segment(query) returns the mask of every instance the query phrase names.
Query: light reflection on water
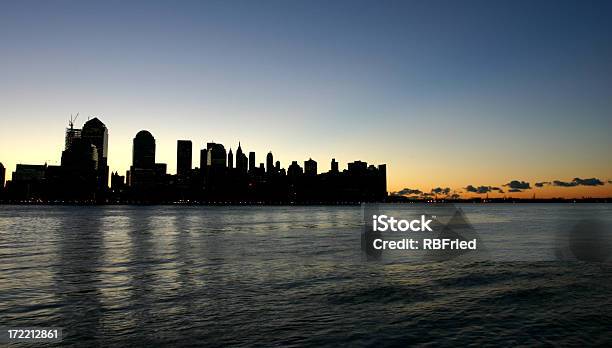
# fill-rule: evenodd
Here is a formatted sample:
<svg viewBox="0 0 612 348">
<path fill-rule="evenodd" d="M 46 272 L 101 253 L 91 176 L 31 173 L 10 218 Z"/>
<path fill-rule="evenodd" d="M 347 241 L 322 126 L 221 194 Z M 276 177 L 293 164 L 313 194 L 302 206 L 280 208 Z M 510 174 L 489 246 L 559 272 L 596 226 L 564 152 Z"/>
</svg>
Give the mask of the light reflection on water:
<svg viewBox="0 0 612 348">
<path fill-rule="evenodd" d="M 405 343 L 453 343 L 598 344 L 610 342 L 610 268 L 605 264 L 554 262 L 402 263 L 392 262 L 363 262 L 360 252 L 361 212 L 360 207 L 175 207 L 171 206 L 127 207 L 0 206 L 0 326 L 63 326 L 66 345 L 83 345 L 86 341 L 106 346 L 155 343 L 182 345 L 334 345 L 341 343 L 355 345 Z M 517 248 L 516 243 L 551 245 L 546 233 L 536 234 L 576 213 L 572 205 L 468 205 L 462 208 L 481 235 L 497 236 L 487 241 L 497 250 Z M 608 206 L 583 206 L 606 220 L 611 217 Z M 524 234 L 518 240 L 512 233 Z"/>
</svg>

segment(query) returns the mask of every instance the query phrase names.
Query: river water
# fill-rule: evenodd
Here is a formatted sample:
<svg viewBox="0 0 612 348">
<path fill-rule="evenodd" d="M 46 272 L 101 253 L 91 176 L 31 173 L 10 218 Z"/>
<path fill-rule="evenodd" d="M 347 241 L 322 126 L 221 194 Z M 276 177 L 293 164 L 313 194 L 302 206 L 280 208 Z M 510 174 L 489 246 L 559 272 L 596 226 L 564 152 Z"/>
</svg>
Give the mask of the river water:
<svg viewBox="0 0 612 348">
<path fill-rule="evenodd" d="M 358 206 L 195 207 L 181 206 L 0 206 L 0 327 L 63 327 L 63 346 L 84 346 L 170 345 L 179 346 L 298 346 L 429 345 L 434 346 L 523 344 L 600 345 L 612 344 L 612 267 L 608 264 L 556 259 L 549 231 L 572 223 L 566 217 L 583 214 L 611 221 L 612 209 L 607 205 L 539 204 L 471 204 L 459 207 L 488 246 L 488 259 L 439 262 L 415 262 L 384 256 L 372 261 L 365 260 L 360 245 L 364 209 Z"/>
</svg>

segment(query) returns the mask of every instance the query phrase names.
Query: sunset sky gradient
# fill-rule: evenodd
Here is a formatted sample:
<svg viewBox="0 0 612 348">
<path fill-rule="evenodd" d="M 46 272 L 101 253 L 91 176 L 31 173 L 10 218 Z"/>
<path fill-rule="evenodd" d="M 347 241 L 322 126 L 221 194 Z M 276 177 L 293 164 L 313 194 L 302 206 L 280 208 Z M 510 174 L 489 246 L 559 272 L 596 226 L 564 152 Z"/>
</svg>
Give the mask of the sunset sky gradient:
<svg viewBox="0 0 612 348">
<path fill-rule="evenodd" d="M 167 163 L 171 173 L 176 171 L 176 139 L 192 139 L 196 166 L 199 149 L 212 140 L 235 150 L 240 140 L 245 151 L 256 151 L 260 163 L 270 149 L 286 169 L 291 160 L 317 159 L 320 170 L 328 170 L 332 156 L 344 167 L 353 160 L 388 164 L 389 191 L 411 188 L 427 191 L 437 186 L 462 191 L 468 185 L 502 186 L 514 179 L 529 182 L 598 178 L 604 186 L 546 187 L 511 194 L 515 197 L 552 197 L 612 196 L 612 160 L 612 1 L 232 1 L 0 1 L 0 113 L 0 160 L 7 168 L 9 178 L 17 163 L 59 163 L 69 116 L 80 112 L 79 127 L 90 116 L 97 116 L 109 127 L 109 164 L 112 171 L 125 172 L 131 163 L 132 139 L 140 129 L 147 129 L 157 138 L 157 162 Z"/>
</svg>

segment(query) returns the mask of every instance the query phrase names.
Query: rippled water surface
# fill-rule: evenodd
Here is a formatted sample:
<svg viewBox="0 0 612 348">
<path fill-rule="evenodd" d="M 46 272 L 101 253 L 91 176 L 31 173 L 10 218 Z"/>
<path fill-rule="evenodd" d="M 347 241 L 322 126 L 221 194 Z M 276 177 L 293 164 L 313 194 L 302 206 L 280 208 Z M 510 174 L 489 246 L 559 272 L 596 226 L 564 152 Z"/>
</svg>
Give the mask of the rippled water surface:
<svg viewBox="0 0 612 348">
<path fill-rule="evenodd" d="M 198 207 L 166 206 L 144 207 L 115 206 L 103 207 L 0 206 L 0 326 L 55 326 L 64 328 L 64 346 L 116 346 L 162 344 L 181 346 L 272 345 L 288 346 L 424 344 L 434 346 L 522 344 L 604 345 L 612 343 L 612 267 L 601 263 L 546 261 L 510 261 L 421 263 L 409 262 L 364 262 L 360 252 L 361 207 Z M 496 233 L 512 242 L 509 233 L 527 231 L 537 241 L 538 222 L 555 222 L 566 213 L 562 205 L 473 205 L 463 208 L 480 234 Z M 592 206 L 584 209 L 610 215 L 608 206 Z"/>
</svg>

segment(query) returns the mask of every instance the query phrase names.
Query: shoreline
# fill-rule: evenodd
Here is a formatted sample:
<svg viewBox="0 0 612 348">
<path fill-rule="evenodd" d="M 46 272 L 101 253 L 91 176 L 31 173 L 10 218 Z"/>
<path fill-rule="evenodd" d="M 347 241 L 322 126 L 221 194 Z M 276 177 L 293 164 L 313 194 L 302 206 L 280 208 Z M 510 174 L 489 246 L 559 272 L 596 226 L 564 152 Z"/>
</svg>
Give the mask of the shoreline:
<svg viewBox="0 0 612 348">
<path fill-rule="evenodd" d="M 202 202 L 46 202 L 42 201 L 26 202 L 18 202 L 12 201 L 0 202 L 0 206 L 30 205 L 43 206 L 359 206 L 363 203 L 374 204 L 424 204 L 428 205 L 445 204 L 544 204 L 569 204 L 600 203 L 598 204 L 612 203 L 612 198 L 589 198 L 587 199 L 534 199 L 479 200 L 475 199 L 469 200 L 448 200 L 428 201 L 424 200 L 368 202 L 212 202 L 208 201 Z"/>
</svg>

